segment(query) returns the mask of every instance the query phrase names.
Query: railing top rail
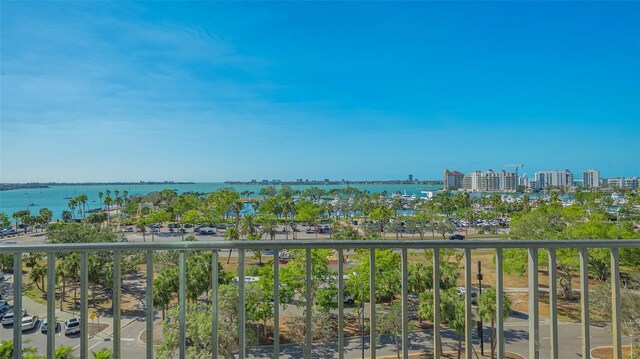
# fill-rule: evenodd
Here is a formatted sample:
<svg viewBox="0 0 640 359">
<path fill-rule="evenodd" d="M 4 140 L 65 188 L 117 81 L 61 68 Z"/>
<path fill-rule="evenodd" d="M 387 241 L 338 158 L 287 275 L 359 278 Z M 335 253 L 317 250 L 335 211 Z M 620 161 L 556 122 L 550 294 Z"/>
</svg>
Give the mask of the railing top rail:
<svg viewBox="0 0 640 359">
<path fill-rule="evenodd" d="M 384 249 L 421 249 L 448 248 L 459 249 L 534 248 L 542 249 L 553 248 L 640 248 L 640 239 L 625 240 L 489 240 L 476 239 L 476 240 L 360 240 L 353 241 L 343 240 L 290 240 L 228 241 L 184 241 L 162 242 L 121 242 L 99 243 L 47 244 L 19 244 L 3 245 L 0 241 L 0 252 L 23 252 L 78 251 L 151 250 L 204 250 L 227 249 L 278 249 L 282 250 L 307 248 L 318 249 L 326 248 L 337 249 L 369 248 Z"/>
</svg>

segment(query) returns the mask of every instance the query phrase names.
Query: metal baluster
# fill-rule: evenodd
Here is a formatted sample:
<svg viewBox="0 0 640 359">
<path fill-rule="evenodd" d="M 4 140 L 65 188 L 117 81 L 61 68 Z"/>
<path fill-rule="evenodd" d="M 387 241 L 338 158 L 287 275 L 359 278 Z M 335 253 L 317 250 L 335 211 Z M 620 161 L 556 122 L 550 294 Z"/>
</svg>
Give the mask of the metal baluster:
<svg viewBox="0 0 640 359">
<path fill-rule="evenodd" d="M 496 319 L 496 333 L 495 333 L 497 349 L 496 353 L 498 358 L 504 358 L 505 352 L 504 327 L 504 298 L 503 275 L 503 252 L 502 248 L 497 248 L 496 251 Z"/>
<path fill-rule="evenodd" d="M 186 253 L 184 250 L 180 250 L 179 253 L 179 355 L 180 359 L 186 359 L 186 314 L 187 310 L 186 287 Z"/>
<path fill-rule="evenodd" d="M 146 294 L 146 359 L 153 359 L 154 354 L 153 351 L 153 343 L 154 339 L 153 334 L 154 309 L 153 300 L 153 281 L 154 277 L 153 266 L 153 250 L 146 250 L 146 281 L 147 285 Z"/>
<path fill-rule="evenodd" d="M 556 308 L 558 308 L 557 302 L 557 298 L 556 261 L 556 250 L 552 248 L 548 249 L 549 259 L 549 297 L 550 319 L 551 359 L 558 359 L 558 314 Z"/>
<path fill-rule="evenodd" d="M 245 249 L 238 249 L 238 272 L 239 282 L 238 286 L 239 300 L 239 311 L 240 309 L 238 325 L 239 335 L 239 358 L 242 359 L 246 358 L 246 335 L 245 331 L 246 327 L 246 315 L 245 292 Z"/>
<path fill-rule="evenodd" d="M 588 279 L 589 281 L 588 272 L 588 248 L 580 248 L 580 282 L 581 292 L 580 296 L 581 308 L 581 323 L 582 345 L 582 358 L 590 358 L 590 330 L 589 307 L 589 296 Z"/>
<path fill-rule="evenodd" d="M 441 346 L 442 342 L 440 326 L 440 265 L 439 248 L 433 248 L 433 279 L 434 301 L 434 358 L 438 358 L 442 355 L 441 350 Z"/>
<path fill-rule="evenodd" d="M 474 327 L 472 312 L 472 305 L 471 294 L 472 286 L 471 279 L 472 281 L 471 266 L 471 248 L 464 248 L 465 272 L 465 345 L 465 359 L 472 359 L 473 350 L 472 349 L 473 342 L 472 341 L 472 331 Z"/>
<path fill-rule="evenodd" d="M 81 252 L 80 271 L 81 290 L 80 295 L 81 312 L 80 315 L 80 353 L 81 359 L 88 358 L 88 287 L 88 252 Z"/>
<path fill-rule="evenodd" d="M 219 275 L 218 270 L 218 250 L 213 250 L 211 263 L 212 269 L 211 284 L 212 288 L 211 292 L 212 314 L 212 358 L 215 359 L 218 357 L 218 346 L 219 342 L 218 335 L 218 279 Z"/>
<path fill-rule="evenodd" d="M 402 350 L 404 359 L 408 359 L 409 352 L 408 351 L 408 332 L 409 334 L 408 321 L 409 314 L 408 305 L 408 253 L 406 248 L 402 248 L 402 262 L 401 266 L 402 274 Z"/>
<path fill-rule="evenodd" d="M 274 253 L 274 291 L 273 295 L 274 301 L 274 347 L 273 346 L 274 354 L 274 358 L 278 358 L 280 355 L 280 337 L 279 333 L 280 317 L 280 312 L 279 279 L 279 249 L 273 249 Z"/>
<path fill-rule="evenodd" d="M 611 295 L 612 303 L 612 324 L 613 346 L 613 351 L 614 359 L 622 359 L 622 353 L 621 324 L 620 315 L 621 311 L 620 306 L 620 282 L 619 259 L 619 252 L 618 248 L 610 248 L 611 256 L 611 275 L 612 291 Z"/>
<path fill-rule="evenodd" d="M 528 248 L 528 276 L 529 298 L 528 306 L 529 314 L 528 325 L 529 323 L 529 359 L 539 359 L 539 320 L 538 299 L 539 295 L 538 290 L 538 251 L 534 248 Z"/>
<path fill-rule="evenodd" d="M 56 278 L 55 265 L 55 252 L 48 252 L 47 255 L 47 326 L 48 324 L 47 333 L 47 358 L 53 358 L 55 354 L 55 336 L 57 324 L 57 320 L 55 316 L 55 282 Z"/>
<path fill-rule="evenodd" d="M 113 298 L 112 302 L 113 322 L 113 352 L 112 354 L 114 359 L 119 359 L 121 354 L 121 309 L 120 305 L 121 293 L 121 251 L 114 251 L 113 258 L 114 258 L 113 277 Z"/>
<path fill-rule="evenodd" d="M 22 252 L 19 252 L 14 254 L 13 268 L 14 284 L 13 292 L 14 294 L 14 304 L 13 308 L 14 314 L 13 337 L 13 355 L 14 359 L 22 359 L 22 334 L 20 322 L 22 317 L 22 268 Z"/>
<path fill-rule="evenodd" d="M 375 334 L 376 326 L 376 301 L 375 278 L 375 249 L 371 248 L 370 251 L 370 349 L 370 359 L 376 359 L 376 332 Z"/>
<path fill-rule="evenodd" d="M 307 247 L 306 252 L 306 262 L 305 260 L 306 268 L 305 291 L 306 313 L 306 321 L 305 340 L 304 357 L 307 359 L 311 359 L 312 345 L 312 318 L 311 314 L 312 307 L 311 292 L 312 270 L 312 266 L 311 249 Z"/>
<path fill-rule="evenodd" d="M 344 256 L 343 249 L 338 249 L 338 355 L 339 359 L 344 359 L 344 267 Z"/>
</svg>

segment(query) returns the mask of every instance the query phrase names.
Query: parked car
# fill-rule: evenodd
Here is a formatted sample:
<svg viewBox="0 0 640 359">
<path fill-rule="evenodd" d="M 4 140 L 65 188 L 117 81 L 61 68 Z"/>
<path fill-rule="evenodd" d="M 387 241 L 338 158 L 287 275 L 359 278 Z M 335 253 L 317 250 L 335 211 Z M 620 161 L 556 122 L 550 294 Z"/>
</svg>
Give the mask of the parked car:
<svg viewBox="0 0 640 359">
<path fill-rule="evenodd" d="M 473 305 L 477 304 L 478 295 L 476 290 L 477 289 L 473 288 L 471 290 L 471 301 Z M 458 295 L 459 299 L 464 299 L 464 294 L 465 296 L 466 291 L 465 287 L 457 287 Z"/>
<path fill-rule="evenodd" d="M 124 228 L 123 231 L 124 232 L 131 233 L 129 232 L 134 232 L 134 227 L 130 226 L 128 226 Z"/>
<path fill-rule="evenodd" d="M 73 318 L 64 322 L 64 335 L 68 335 L 81 332 L 80 331 L 80 322 L 78 318 Z"/>
<path fill-rule="evenodd" d="M 4 315 L 1 322 L 3 326 L 9 326 L 14 324 L 14 318 L 15 314 L 13 310 L 11 310 Z M 27 313 L 25 309 L 22 309 L 22 313 L 21 317 L 23 317 L 27 315 Z"/>
<path fill-rule="evenodd" d="M 9 304 L 6 300 L 2 300 L 1 302 L 0 300 L 0 320 L 12 307 L 13 309 L 13 305 Z"/>
<path fill-rule="evenodd" d="M 448 238 L 451 240 L 464 240 L 465 236 L 464 235 L 458 234 L 457 233 L 452 235 Z"/>
<path fill-rule="evenodd" d="M 37 315 L 34 315 L 30 316 L 26 316 L 22 318 L 22 324 L 21 322 L 22 330 L 22 331 L 29 330 L 36 328 L 39 321 L 39 317 Z"/>
<path fill-rule="evenodd" d="M 48 329 L 48 319 L 46 318 L 44 318 L 41 327 L 41 333 L 42 333 L 46 334 Z M 57 332 L 59 327 L 60 327 L 60 325 L 56 320 L 54 328 L 54 332 Z"/>
</svg>

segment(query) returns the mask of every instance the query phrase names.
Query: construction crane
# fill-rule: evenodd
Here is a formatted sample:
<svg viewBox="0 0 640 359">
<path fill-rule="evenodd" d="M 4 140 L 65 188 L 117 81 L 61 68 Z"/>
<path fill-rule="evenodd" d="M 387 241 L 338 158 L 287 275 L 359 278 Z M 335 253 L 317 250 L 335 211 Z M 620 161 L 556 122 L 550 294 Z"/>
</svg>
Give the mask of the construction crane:
<svg viewBox="0 0 640 359">
<path fill-rule="evenodd" d="M 523 168 L 524 166 L 524 164 L 509 164 L 511 165 L 506 165 L 503 167 L 508 167 L 515 168 L 515 171 L 518 178 L 519 178 L 518 172 L 518 168 Z"/>
</svg>

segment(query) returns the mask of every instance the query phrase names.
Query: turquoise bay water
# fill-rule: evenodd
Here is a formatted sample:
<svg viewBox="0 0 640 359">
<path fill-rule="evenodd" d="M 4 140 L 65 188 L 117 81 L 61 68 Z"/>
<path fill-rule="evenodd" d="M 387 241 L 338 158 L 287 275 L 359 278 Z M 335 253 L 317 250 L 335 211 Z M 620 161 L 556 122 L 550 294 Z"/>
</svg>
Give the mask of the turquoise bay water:
<svg viewBox="0 0 640 359">
<path fill-rule="evenodd" d="M 88 196 L 87 210 L 100 208 L 99 191 L 104 193 L 107 189 L 111 191 L 111 196 L 115 197 L 115 190 L 119 190 L 121 197 L 124 190 L 130 195 L 142 195 L 165 189 L 175 190 L 179 193 L 188 192 L 213 192 L 221 188 L 228 187 L 234 188 L 237 192 L 250 191 L 256 192 L 253 196 L 258 196 L 259 189 L 265 185 L 231 185 L 223 183 L 196 183 L 192 184 L 161 184 L 157 185 L 145 184 L 119 185 L 86 185 L 64 186 L 52 186 L 48 188 L 28 189 L 22 189 L 7 191 L 0 191 L 0 211 L 10 216 L 18 210 L 29 209 L 32 214 L 37 214 L 40 208 L 46 207 L 54 212 L 53 220 L 60 219 L 62 211 L 69 210 L 67 197 L 73 197 L 83 194 Z M 392 184 L 375 184 L 359 185 L 349 185 L 362 190 L 367 190 L 372 193 L 380 193 L 384 191 L 391 193 L 398 191 L 410 195 L 414 194 L 420 196 L 421 191 L 441 189 L 440 185 Z M 343 188 L 347 185 L 317 185 L 315 186 L 324 189 Z M 309 185 L 294 185 L 293 189 L 302 190 L 313 186 Z"/>
</svg>

